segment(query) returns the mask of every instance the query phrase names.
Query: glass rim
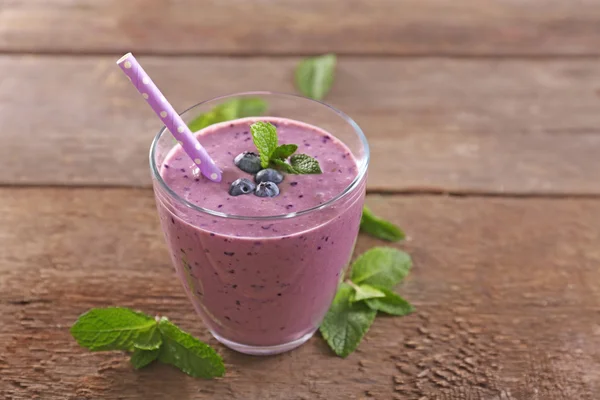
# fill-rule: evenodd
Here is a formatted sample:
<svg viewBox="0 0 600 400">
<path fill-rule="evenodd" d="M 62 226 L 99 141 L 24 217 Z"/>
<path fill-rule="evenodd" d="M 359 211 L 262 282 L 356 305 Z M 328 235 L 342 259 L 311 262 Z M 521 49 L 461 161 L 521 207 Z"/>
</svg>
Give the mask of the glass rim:
<svg viewBox="0 0 600 400">
<path fill-rule="evenodd" d="M 364 133 L 355 121 L 343 112 L 326 103 L 295 94 L 270 91 L 249 91 L 229 94 L 216 97 L 200 102 L 184 110 L 178 115 L 182 115 L 204 104 L 237 96 L 251 96 L 272 95 L 296 98 L 319 104 L 327 108 L 336 114 L 349 124 L 359 138 L 365 154 L 363 159 L 358 166 L 358 174 L 348 186 L 338 194 L 322 204 L 302 210 L 285 214 L 261 216 L 247 216 L 225 213 L 198 206 L 188 201 L 183 198 L 169 187 L 160 174 L 155 159 L 155 154 L 158 142 L 162 136 L 168 129 L 164 125 L 158 132 L 151 143 L 149 155 L 150 168 L 154 178 L 167 193 L 171 197 L 181 204 L 195 211 L 217 217 L 233 219 L 261 221 L 294 218 L 327 208 L 343 198 L 354 190 L 360 183 L 366 174 L 370 159 L 370 151 L 368 142 Z"/>
</svg>

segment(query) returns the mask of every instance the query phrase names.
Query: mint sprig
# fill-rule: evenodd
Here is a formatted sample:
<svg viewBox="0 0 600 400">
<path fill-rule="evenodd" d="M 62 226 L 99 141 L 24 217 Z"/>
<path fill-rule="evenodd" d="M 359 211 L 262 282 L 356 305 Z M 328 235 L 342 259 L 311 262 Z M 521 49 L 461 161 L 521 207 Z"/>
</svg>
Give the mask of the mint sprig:
<svg viewBox="0 0 600 400">
<path fill-rule="evenodd" d="M 256 97 L 249 97 L 245 98 L 239 98 L 230 100 L 214 107 L 209 111 L 198 116 L 188 123 L 189 128 L 193 133 L 213 124 L 246 117 L 257 116 L 262 116 L 266 111 L 269 105 L 263 99 Z"/>
<path fill-rule="evenodd" d="M 147 366 L 157 359 L 161 362 L 174 365 L 189 375 L 195 377 L 201 377 L 206 379 L 222 376 L 225 371 L 223 361 L 213 348 L 199 341 L 170 322 L 164 317 L 158 320 L 148 315 L 125 308 L 115 307 L 92 309 L 80 316 L 71 329 L 71 334 L 80 345 L 93 351 L 114 350 L 120 350 L 132 352 L 131 363 L 137 369 Z"/>
<path fill-rule="evenodd" d="M 315 159 L 305 154 L 295 154 L 298 148 L 297 144 L 288 144 L 278 145 L 277 128 L 272 124 L 268 122 L 258 121 L 250 126 L 253 141 L 259 153 L 262 168 L 266 168 L 271 167 L 290 174 L 321 174 L 322 172 L 318 161 Z M 289 163 L 285 162 L 289 158 Z"/>
<path fill-rule="evenodd" d="M 399 316 L 408 314 L 414 310 L 412 305 L 391 290 L 394 286 L 402 281 L 407 275 L 411 267 L 411 260 L 409 255 L 395 248 L 377 247 L 364 253 L 353 263 L 351 272 L 350 279 L 340 285 L 333 303 L 320 326 L 320 332 L 334 353 L 341 357 L 346 357 L 356 349 L 373 322 L 378 311 L 393 315 Z"/>
<path fill-rule="evenodd" d="M 370 209 L 366 206 L 364 206 L 360 224 L 360 230 L 365 233 L 377 238 L 392 242 L 403 240 L 405 236 L 404 232 L 398 227 L 390 222 L 374 215 Z"/>
</svg>

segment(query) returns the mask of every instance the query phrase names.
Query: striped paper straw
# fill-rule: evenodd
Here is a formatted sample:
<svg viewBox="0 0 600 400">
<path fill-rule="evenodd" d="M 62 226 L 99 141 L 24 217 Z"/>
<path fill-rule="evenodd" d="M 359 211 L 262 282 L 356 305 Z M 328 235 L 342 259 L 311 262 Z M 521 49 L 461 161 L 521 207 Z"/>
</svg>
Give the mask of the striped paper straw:
<svg viewBox="0 0 600 400">
<path fill-rule="evenodd" d="M 198 141 L 186 124 L 163 95 L 131 53 L 128 53 L 118 60 L 117 64 L 130 79 L 134 86 L 169 130 L 182 147 L 187 154 L 198 167 L 202 174 L 211 181 L 220 182 L 222 178 L 222 174 L 220 170 L 216 165 L 205 149 Z"/>
</svg>

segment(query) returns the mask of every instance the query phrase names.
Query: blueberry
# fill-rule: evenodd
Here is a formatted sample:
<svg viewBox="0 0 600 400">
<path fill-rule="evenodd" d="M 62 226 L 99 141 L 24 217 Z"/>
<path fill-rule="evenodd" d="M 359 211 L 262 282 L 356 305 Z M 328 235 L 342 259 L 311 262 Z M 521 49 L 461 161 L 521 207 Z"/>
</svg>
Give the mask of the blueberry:
<svg viewBox="0 0 600 400">
<path fill-rule="evenodd" d="M 256 186 L 253 182 L 245 178 L 241 178 L 234 181 L 231 185 L 228 193 L 232 196 L 236 196 L 245 194 L 249 194 L 255 190 Z"/>
<path fill-rule="evenodd" d="M 239 168 L 245 172 L 252 174 L 256 173 L 262 169 L 261 165 L 260 158 L 256 153 L 250 152 L 243 152 L 236 156 L 234 160 L 235 165 Z"/>
<path fill-rule="evenodd" d="M 256 186 L 255 195 L 259 197 L 274 197 L 278 195 L 279 195 L 279 189 L 277 185 L 275 183 L 267 181 L 268 182 L 261 182 Z"/>
<path fill-rule="evenodd" d="M 255 181 L 258 183 L 262 182 L 266 182 L 268 181 L 277 184 L 281 183 L 285 177 L 279 171 L 272 169 L 268 168 L 258 172 L 255 177 Z"/>
</svg>

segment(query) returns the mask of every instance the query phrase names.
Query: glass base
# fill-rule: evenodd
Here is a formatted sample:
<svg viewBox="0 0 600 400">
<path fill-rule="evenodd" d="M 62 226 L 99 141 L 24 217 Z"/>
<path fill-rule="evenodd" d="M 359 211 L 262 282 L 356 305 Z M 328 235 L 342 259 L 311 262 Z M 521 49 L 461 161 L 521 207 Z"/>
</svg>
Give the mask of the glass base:
<svg viewBox="0 0 600 400">
<path fill-rule="evenodd" d="M 314 335 L 315 331 L 313 331 L 291 342 L 283 344 L 271 346 L 256 346 L 246 345 L 231 341 L 224 338 L 213 332 L 210 333 L 221 343 L 229 348 L 238 352 L 250 355 L 263 356 L 273 355 L 283 353 L 299 347 L 307 341 Z"/>
</svg>

